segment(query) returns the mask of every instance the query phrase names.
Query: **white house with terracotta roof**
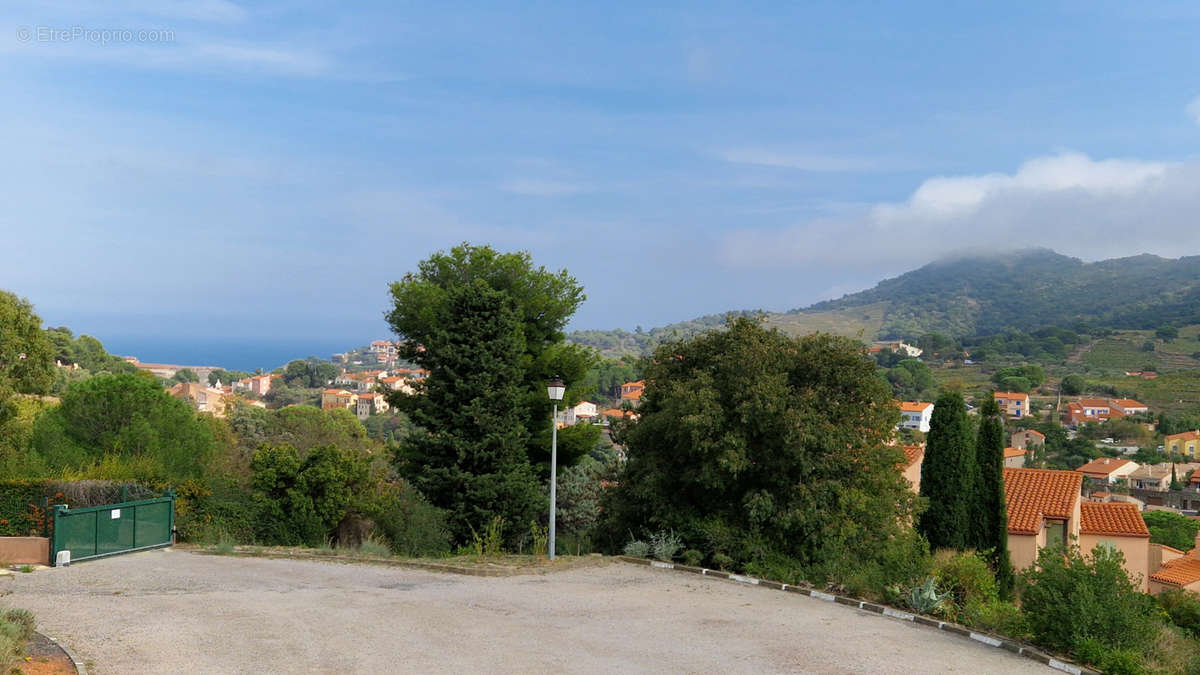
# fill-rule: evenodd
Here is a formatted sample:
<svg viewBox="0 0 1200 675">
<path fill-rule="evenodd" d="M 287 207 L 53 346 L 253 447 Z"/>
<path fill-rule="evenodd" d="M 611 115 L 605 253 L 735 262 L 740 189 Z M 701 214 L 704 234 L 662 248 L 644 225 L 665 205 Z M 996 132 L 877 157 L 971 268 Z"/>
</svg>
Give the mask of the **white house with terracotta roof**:
<svg viewBox="0 0 1200 675">
<path fill-rule="evenodd" d="M 1076 469 L 1090 479 L 1110 484 L 1121 478 L 1126 478 L 1138 469 L 1140 465 L 1128 459 L 1101 457 L 1084 464 Z"/>
<path fill-rule="evenodd" d="M 1010 447 L 1004 448 L 1004 468 L 1023 468 L 1025 465 L 1027 451 L 1025 449 Z"/>
<path fill-rule="evenodd" d="M 901 401 L 899 404 L 901 412 L 900 428 L 915 430 L 925 433 L 929 433 L 931 416 L 934 408 L 934 403 L 923 402 Z"/>
<path fill-rule="evenodd" d="M 1149 412 L 1148 406 L 1143 403 L 1130 399 L 1113 399 L 1109 401 L 1111 410 L 1125 416 L 1147 413 Z"/>
<path fill-rule="evenodd" d="M 1045 435 L 1033 429 L 1015 430 L 1010 436 L 1010 446 L 1014 448 L 1027 449 L 1032 447 L 1045 445 Z"/>
<path fill-rule="evenodd" d="M 1030 400 L 1028 394 L 1016 392 L 994 392 L 993 396 L 1003 412 L 1009 417 L 1014 418 L 1022 418 L 1030 415 Z"/>
</svg>

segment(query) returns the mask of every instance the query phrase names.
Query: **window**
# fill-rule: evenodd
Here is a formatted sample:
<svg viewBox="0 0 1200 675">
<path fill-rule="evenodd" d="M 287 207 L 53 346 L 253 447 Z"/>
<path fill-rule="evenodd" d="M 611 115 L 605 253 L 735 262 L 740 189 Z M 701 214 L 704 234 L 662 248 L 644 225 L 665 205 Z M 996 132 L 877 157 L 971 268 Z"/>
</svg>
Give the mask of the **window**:
<svg viewBox="0 0 1200 675">
<path fill-rule="evenodd" d="M 1045 546 L 1050 547 L 1063 545 L 1066 539 L 1066 528 L 1067 522 L 1064 520 L 1056 520 L 1046 519 L 1044 523 L 1045 541 Z"/>
</svg>

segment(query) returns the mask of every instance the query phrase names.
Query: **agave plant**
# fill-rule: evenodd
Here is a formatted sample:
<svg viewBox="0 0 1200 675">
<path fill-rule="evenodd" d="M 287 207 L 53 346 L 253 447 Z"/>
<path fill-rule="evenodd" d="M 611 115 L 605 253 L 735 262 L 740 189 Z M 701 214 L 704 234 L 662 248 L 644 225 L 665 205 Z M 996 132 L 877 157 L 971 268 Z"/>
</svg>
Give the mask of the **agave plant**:
<svg viewBox="0 0 1200 675">
<path fill-rule="evenodd" d="M 910 590 L 908 601 L 909 607 L 922 614 L 933 614 L 940 609 L 949 593 L 938 593 L 936 586 L 936 580 L 931 576 L 922 584 L 914 587 Z"/>
</svg>

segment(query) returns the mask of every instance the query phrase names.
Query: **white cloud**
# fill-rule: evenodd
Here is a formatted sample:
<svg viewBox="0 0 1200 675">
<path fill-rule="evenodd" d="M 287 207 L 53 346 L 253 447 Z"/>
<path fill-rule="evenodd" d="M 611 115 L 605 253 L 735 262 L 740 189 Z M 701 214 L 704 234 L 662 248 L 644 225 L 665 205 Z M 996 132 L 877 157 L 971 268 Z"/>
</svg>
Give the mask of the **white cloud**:
<svg viewBox="0 0 1200 675">
<path fill-rule="evenodd" d="M 940 176 L 927 179 L 902 203 L 880 203 L 863 209 L 858 214 L 805 222 L 783 230 L 745 229 L 727 236 L 721 255 L 725 263 L 735 266 L 849 265 L 866 266 L 900 260 L 915 265 L 949 252 L 966 248 L 1001 249 L 1042 246 L 1085 257 L 1107 257 L 1149 252 L 1172 256 L 1196 252 L 1200 245 L 1200 231 L 1193 216 L 1200 211 L 1200 163 L 1174 163 L 1124 159 L 1094 160 L 1083 154 L 1070 152 L 1028 160 L 1013 173 L 952 177 Z"/>
<path fill-rule="evenodd" d="M 1200 125 L 1200 96 L 1198 96 L 1189 103 L 1186 108 L 1186 111 L 1193 121 Z"/>
<path fill-rule="evenodd" d="M 869 172 L 890 169 L 889 163 L 877 158 L 784 152 L 761 148 L 745 147 L 725 150 L 719 153 L 720 158 L 729 163 L 791 169 L 815 172 Z"/>
</svg>

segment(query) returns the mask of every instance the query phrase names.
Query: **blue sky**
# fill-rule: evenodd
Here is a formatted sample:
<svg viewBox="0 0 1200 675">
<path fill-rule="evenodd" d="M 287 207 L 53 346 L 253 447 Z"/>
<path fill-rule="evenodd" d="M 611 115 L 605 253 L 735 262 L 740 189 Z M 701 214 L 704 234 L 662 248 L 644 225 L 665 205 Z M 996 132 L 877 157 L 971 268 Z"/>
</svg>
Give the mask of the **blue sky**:
<svg viewBox="0 0 1200 675">
<path fill-rule="evenodd" d="M 572 323 L 576 329 L 651 326 L 737 308 L 790 309 L 859 289 L 955 250 L 1047 246 L 1088 259 L 1149 252 L 1172 257 L 1200 253 L 1200 163 L 1200 6 L 1080 2 L 948 6 L 944 3 L 594 3 L 386 3 L 345 8 L 337 2 L 113 1 L 0 6 L 0 204 L 0 286 L 33 300 L 46 321 L 113 340 L 356 341 L 386 335 L 387 286 L 432 252 L 465 241 L 530 251 L 538 264 L 567 269 L 583 282 L 589 298 Z"/>
</svg>

